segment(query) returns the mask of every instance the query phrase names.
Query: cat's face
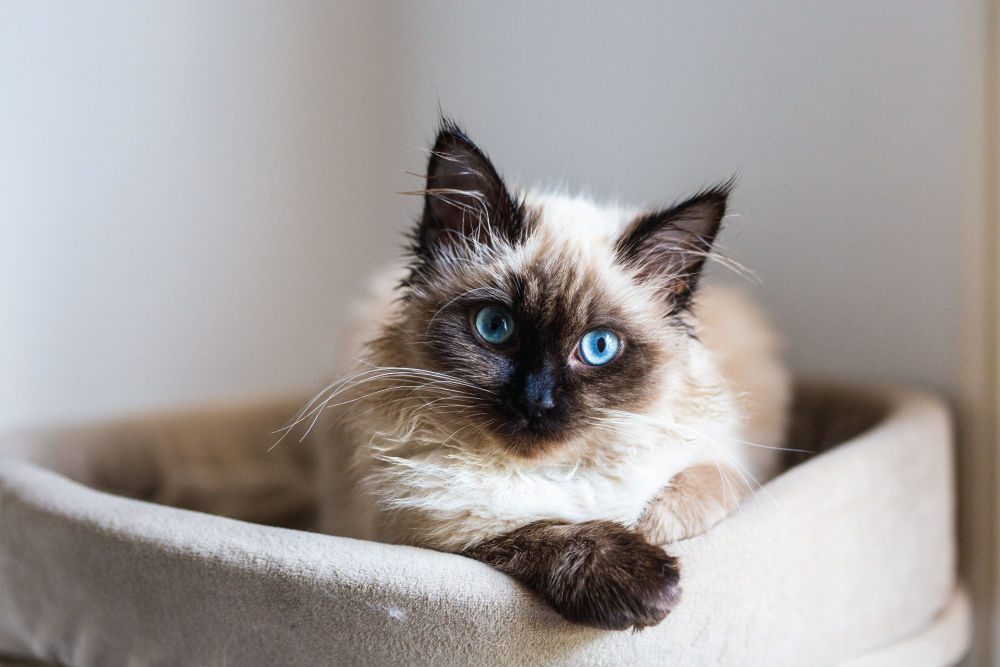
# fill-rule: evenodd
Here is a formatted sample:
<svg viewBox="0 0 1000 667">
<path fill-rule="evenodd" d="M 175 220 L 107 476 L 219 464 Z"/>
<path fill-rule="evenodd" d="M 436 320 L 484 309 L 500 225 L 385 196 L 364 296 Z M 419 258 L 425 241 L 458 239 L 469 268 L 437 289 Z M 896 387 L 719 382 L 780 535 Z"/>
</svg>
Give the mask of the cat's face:
<svg viewBox="0 0 1000 667">
<path fill-rule="evenodd" d="M 613 411 L 640 412 L 679 376 L 692 335 L 682 316 L 724 212 L 727 187 L 712 189 L 670 209 L 642 214 L 559 197 L 520 199 L 510 192 L 484 154 L 453 126 L 445 126 L 439 133 L 429 165 L 424 214 L 415 235 L 413 267 L 404 289 L 403 320 L 391 326 L 381 340 L 382 349 L 394 348 L 400 364 L 439 373 L 453 384 L 455 399 L 445 394 L 435 399 L 455 408 L 450 412 L 425 412 L 495 443 L 512 454 L 528 457 L 549 453 L 562 444 L 613 429 Z"/>
</svg>

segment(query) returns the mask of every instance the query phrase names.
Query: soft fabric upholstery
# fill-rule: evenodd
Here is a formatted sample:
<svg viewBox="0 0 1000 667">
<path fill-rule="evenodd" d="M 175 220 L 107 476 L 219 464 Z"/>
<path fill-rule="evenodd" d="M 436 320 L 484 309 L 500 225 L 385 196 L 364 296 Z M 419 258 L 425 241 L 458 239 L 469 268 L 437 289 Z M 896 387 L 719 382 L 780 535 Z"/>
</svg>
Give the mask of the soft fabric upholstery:
<svg viewBox="0 0 1000 667">
<path fill-rule="evenodd" d="M 313 464 L 307 449 L 289 440 L 268 452 L 273 430 L 294 413 L 298 400 L 140 417 L 111 424 L 46 430 L 10 436 L 0 446 L 0 654 L 78 665 L 540 664 L 809 665 L 845 662 L 852 665 L 941 665 L 955 661 L 967 647 L 968 604 L 956 587 L 950 423 L 940 400 L 901 388 L 864 389 L 815 384 L 800 389 L 791 446 L 822 449 L 846 438 L 840 445 L 800 463 L 766 485 L 740 511 L 706 534 L 672 546 L 683 566 L 683 601 L 662 624 L 639 633 L 598 631 L 569 624 L 506 576 L 467 558 L 416 548 L 359 541 L 271 525 L 310 526 Z"/>
</svg>

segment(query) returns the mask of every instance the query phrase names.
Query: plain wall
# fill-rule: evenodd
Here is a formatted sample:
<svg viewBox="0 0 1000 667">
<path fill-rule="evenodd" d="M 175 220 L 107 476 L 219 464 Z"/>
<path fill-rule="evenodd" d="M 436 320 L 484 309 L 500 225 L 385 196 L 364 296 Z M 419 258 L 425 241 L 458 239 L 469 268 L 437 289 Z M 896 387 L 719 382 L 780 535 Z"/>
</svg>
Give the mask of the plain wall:
<svg viewBox="0 0 1000 667">
<path fill-rule="evenodd" d="M 5 3 L 0 6 L 0 301 L 0 425 L 74 419 L 251 394 L 266 394 L 307 387 L 324 377 L 323 366 L 336 348 L 338 321 L 365 271 L 393 256 L 394 233 L 405 213 L 391 181 L 404 167 L 396 140 L 403 117 L 396 98 L 397 53 L 381 39 L 397 32 L 392 15 L 374 3 L 104 2 L 92 3 Z"/>
<path fill-rule="evenodd" d="M 794 369 L 815 375 L 916 382 L 952 393 L 955 387 L 963 122 L 961 2 L 898 2 L 528 3 L 132 3 L 103 0 L 86 4 L 0 3 L 0 427 L 102 416 L 161 406 L 311 388 L 324 379 L 338 352 L 338 321 L 367 272 L 396 255 L 420 200 L 395 194 L 421 185 L 404 171 L 423 172 L 438 106 L 460 121 L 507 175 L 631 201 L 662 203 L 738 172 L 739 181 L 722 244 L 761 279 L 746 285 L 763 301 L 784 333 Z"/>
</svg>

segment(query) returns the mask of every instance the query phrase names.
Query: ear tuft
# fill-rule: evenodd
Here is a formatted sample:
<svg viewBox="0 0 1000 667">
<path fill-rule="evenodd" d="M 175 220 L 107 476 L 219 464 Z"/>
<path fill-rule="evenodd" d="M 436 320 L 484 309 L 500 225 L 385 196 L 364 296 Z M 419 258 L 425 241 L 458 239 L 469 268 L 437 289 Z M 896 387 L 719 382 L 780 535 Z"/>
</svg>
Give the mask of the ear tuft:
<svg viewBox="0 0 1000 667">
<path fill-rule="evenodd" d="M 637 271 L 638 281 L 658 281 L 677 308 L 687 304 L 696 287 L 706 258 L 710 252 L 726 211 L 727 201 L 734 184 L 734 178 L 722 183 L 708 188 L 685 200 L 666 209 L 643 215 L 634 220 L 616 242 L 615 251 L 619 262 Z"/>
<path fill-rule="evenodd" d="M 523 221 L 523 212 L 509 193 L 502 179 L 489 159 L 452 120 L 442 118 L 428 164 L 426 186 L 424 192 L 425 204 L 418 234 L 418 248 L 421 253 L 432 256 L 445 250 L 493 243 L 498 236 L 513 243 L 519 238 Z"/>
</svg>

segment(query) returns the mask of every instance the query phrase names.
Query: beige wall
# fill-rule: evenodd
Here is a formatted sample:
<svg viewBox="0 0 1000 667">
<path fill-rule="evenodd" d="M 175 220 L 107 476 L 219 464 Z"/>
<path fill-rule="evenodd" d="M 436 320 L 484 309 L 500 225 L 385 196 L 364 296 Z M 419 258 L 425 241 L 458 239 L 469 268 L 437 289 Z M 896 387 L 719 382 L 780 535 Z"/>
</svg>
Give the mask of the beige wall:
<svg viewBox="0 0 1000 667">
<path fill-rule="evenodd" d="M 762 278 L 758 291 L 788 336 L 791 360 L 803 372 L 919 382 L 949 391 L 954 390 L 962 169 L 961 25 L 957 2 L 911 2 L 631 3 L 447 3 L 118 3 L 107 0 L 88 4 L 0 4 L 0 188 L 0 309 L 4 318 L 0 343 L 0 426 L 128 411 L 139 408 L 312 385 L 322 379 L 337 350 L 337 322 L 362 274 L 396 253 L 416 202 L 393 193 L 419 184 L 403 170 L 421 171 L 438 103 L 464 123 L 507 173 L 638 201 L 662 202 L 739 171 L 734 218 L 722 242 Z"/>
<path fill-rule="evenodd" d="M 397 33 L 392 13 L 367 4 L 176 2 L 133 3 L 104 1 L 93 3 L 1 3 L 0 11 L 0 426 L 86 417 L 241 394 L 258 394 L 316 383 L 336 345 L 337 323 L 361 274 L 393 254 L 394 231 L 405 216 L 392 179 L 407 166 L 396 141 L 403 118 L 396 93 L 399 55 L 382 37 Z"/>
</svg>

